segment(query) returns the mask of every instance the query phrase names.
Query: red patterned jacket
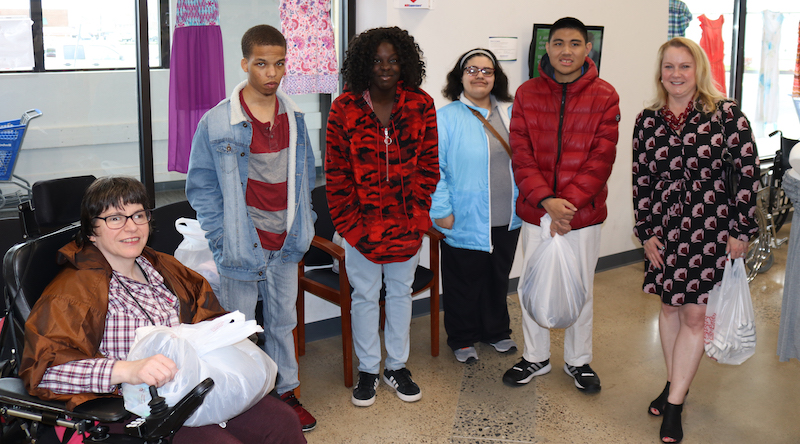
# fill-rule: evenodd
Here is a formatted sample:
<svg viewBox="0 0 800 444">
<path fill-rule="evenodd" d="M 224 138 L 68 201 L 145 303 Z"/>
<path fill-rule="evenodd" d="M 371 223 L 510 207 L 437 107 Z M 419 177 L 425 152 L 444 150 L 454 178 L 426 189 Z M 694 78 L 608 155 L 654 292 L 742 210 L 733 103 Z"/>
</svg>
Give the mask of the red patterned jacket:
<svg viewBox="0 0 800 444">
<path fill-rule="evenodd" d="M 513 153 L 512 165 L 519 192 L 516 209 L 519 216 L 526 222 L 537 225 L 546 212 L 541 203 L 545 198 L 554 197 L 565 199 L 579 208 L 570 224 L 574 230 L 601 223 L 607 218 L 606 198 L 608 193 L 606 184 L 615 159 L 620 115 L 619 98 L 613 86 L 599 78 L 595 63 L 587 57 L 583 67 L 584 74 L 573 82 L 564 84 L 558 83 L 552 78 L 554 70 L 545 54 L 541 61 L 540 77 L 526 81 L 517 89 L 510 125 L 510 145 Z"/>
<path fill-rule="evenodd" d="M 397 88 L 397 96 L 392 111 L 391 122 L 387 129 L 391 144 L 385 145 L 384 128 L 361 94 L 346 91 L 332 103 L 327 126 L 327 147 L 325 167 L 327 183 L 327 199 L 334 226 L 346 241 L 374 263 L 387 263 L 404 261 L 415 255 L 421 244 L 423 235 L 431 225 L 429 214 L 432 194 L 439 179 L 438 154 L 438 139 L 434 100 L 419 88 L 405 88 L 401 81 Z"/>
</svg>

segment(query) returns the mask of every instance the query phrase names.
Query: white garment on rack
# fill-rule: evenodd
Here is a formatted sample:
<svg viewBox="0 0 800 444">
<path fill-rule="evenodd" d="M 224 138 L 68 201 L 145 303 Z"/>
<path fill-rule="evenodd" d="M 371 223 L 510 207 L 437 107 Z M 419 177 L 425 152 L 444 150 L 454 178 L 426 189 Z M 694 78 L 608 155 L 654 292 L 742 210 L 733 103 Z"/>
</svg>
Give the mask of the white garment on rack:
<svg viewBox="0 0 800 444">
<path fill-rule="evenodd" d="M 777 123 L 779 102 L 779 87 L 778 83 L 779 75 L 779 50 L 781 37 L 780 32 L 783 19 L 783 13 L 763 10 L 763 34 L 757 98 L 755 121 L 765 123 Z"/>
</svg>

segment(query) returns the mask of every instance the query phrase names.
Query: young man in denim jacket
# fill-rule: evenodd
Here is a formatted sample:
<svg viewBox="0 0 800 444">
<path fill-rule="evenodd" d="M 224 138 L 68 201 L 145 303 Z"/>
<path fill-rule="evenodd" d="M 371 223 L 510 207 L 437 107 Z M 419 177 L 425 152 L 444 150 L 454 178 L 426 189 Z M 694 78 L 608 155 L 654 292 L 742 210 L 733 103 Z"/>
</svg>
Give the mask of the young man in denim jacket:
<svg viewBox="0 0 800 444">
<path fill-rule="evenodd" d="M 204 115 L 194 136 L 186 182 L 186 194 L 206 235 L 220 275 L 220 303 L 226 310 L 243 312 L 249 319 L 254 319 L 257 300 L 262 299 L 265 334 L 264 350 L 278 365 L 277 391 L 285 401 L 297 411 L 305 432 L 313 429 L 317 421 L 297 401 L 293 390 L 300 385 L 292 331 L 296 325 L 297 265 L 308 249 L 314 234 L 314 213 L 311 207 L 310 192 L 315 183 L 315 163 L 303 116 L 296 104 L 279 87 L 285 68 L 286 41 L 278 30 L 268 25 L 260 25 L 247 30 L 242 39 L 242 67 L 248 78 L 236 87 L 230 96 Z"/>
</svg>

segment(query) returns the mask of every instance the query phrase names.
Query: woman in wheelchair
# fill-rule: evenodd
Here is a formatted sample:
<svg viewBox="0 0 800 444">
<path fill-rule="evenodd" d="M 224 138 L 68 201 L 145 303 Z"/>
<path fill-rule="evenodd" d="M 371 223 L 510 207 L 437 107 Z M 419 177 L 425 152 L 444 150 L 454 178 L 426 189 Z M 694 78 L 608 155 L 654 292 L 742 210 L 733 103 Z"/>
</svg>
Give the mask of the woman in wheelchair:
<svg viewBox="0 0 800 444">
<path fill-rule="evenodd" d="M 200 275 L 182 265 L 170 255 L 159 253 L 146 246 L 150 230 L 150 212 L 145 187 L 138 180 L 122 177 L 99 178 L 87 190 L 81 204 L 81 227 L 75 240 L 59 250 L 58 260 L 64 267 L 49 285 L 33 308 L 25 326 L 25 344 L 20 374 L 30 394 L 46 399 L 66 401 L 69 409 L 93 398 L 120 395 L 120 383 L 156 385 L 160 387 L 174 378 L 178 369 L 173 361 L 161 354 L 137 361 L 125 361 L 132 344 L 136 328 L 151 325 L 175 326 L 181 323 L 196 323 L 225 313 L 208 284 Z M 174 436 L 173 443 L 305 443 L 297 415 L 283 401 L 268 395 L 249 410 L 227 422 L 226 429 L 215 425 L 195 428 L 183 427 Z M 112 432 L 122 430 L 122 425 L 112 425 Z"/>
</svg>

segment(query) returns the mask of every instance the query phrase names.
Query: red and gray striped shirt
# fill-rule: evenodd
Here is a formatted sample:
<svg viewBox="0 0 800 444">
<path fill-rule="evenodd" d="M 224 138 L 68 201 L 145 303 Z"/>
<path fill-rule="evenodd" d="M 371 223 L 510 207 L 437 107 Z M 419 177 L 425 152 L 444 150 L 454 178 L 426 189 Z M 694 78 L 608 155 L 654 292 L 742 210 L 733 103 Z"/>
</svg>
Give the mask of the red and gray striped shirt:
<svg viewBox="0 0 800 444">
<path fill-rule="evenodd" d="M 287 112 L 280 108 L 280 104 L 276 97 L 275 116 L 272 123 L 263 123 L 256 119 L 250 111 L 240 90 L 240 100 L 243 109 L 250 119 L 253 126 L 253 135 L 250 147 L 250 155 L 248 163 L 248 178 L 245 197 L 248 213 L 254 224 L 264 249 L 276 251 L 282 248 L 287 232 L 288 173 L 289 139 L 290 130 Z"/>
</svg>

